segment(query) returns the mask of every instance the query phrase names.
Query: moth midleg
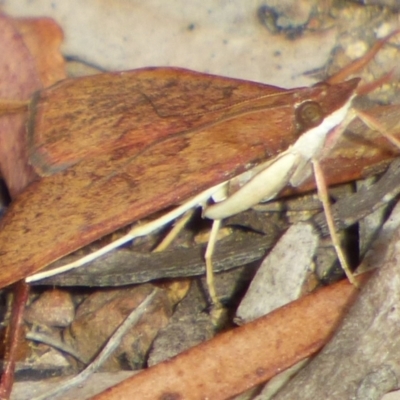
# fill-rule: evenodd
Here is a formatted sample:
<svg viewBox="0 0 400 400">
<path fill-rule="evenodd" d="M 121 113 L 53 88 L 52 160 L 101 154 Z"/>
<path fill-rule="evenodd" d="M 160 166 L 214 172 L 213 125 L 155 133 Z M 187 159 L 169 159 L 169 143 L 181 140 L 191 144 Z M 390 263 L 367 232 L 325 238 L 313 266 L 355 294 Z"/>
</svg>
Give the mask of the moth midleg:
<svg viewBox="0 0 400 400">
<path fill-rule="evenodd" d="M 217 239 L 218 232 L 221 226 L 222 220 L 218 219 L 213 221 L 209 239 L 208 241 L 207 248 L 205 254 L 206 270 L 206 274 L 207 286 L 212 304 L 217 308 L 223 308 L 216 292 L 214 277 L 214 273 L 212 261 L 212 257 Z"/>
<path fill-rule="evenodd" d="M 195 209 L 193 207 L 193 209 L 186 211 L 186 213 L 181 216 L 174 224 L 174 225 L 170 231 L 162 240 L 153 250 L 152 252 L 160 252 L 166 249 L 175 239 L 184 228 L 189 221 L 192 217 L 194 213 Z"/>
</svg>

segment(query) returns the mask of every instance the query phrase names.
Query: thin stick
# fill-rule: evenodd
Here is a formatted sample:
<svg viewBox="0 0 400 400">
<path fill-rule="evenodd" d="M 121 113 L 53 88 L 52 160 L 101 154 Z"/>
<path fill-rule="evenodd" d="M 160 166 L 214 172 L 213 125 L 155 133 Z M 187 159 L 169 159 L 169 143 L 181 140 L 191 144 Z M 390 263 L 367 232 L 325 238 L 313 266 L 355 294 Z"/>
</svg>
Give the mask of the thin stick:
<svg viewBox="0 0 400 400">
<path fill-rule="evenodd" d="M 54 338 L 48 335 L 43 334 L 38 332 L 31 331 L 26 334 L 25 339 L 29 340 L 42 343 L 48 345 L 57 349 L 63 352 L 72 356 L 80 362 L 85 365 L 87 364 L 87 360 L 82 359 L 79 353 L 74 349 L 70 346 L 60 340 Z"/>
<path fill-rule="evenodd" d="M 350 269 L 345 255 L 342 249 L 339 238 L 337 234 L 331 210 L 326 182 L 322 169 L 318 160 L 314 159 L 312 161 L 318 194 L 323 206 L 324 211 L 326 218 L 328 228 L 332 241 L 334 247 L 340 263 L 348 279 L 354 286 L 358 287 L 358 284 L 353 274 Z"/>
<path fill-rule="evenodd" d="M 154 289 L 151 293 L 137 308 L 133 310 L 121 325 L 117 329 L 108 341 L 106 345 L 89 366 L 84 369 L 81 373 L 58 386 L 57 388 L 37 397 L 36 397 L 31 400 L 51 400 L 64 393 L 68 390 L 81 384 L 104 363 L 119 345 L 123 337 L 132 326 L 137 323 L 159 291 L 159 289 Z"/>
<path fill-rule="evenodd" d="M 22 281 L 19 281 L 14 288 L 14 296 L 11 314 L 11 320 L 7 328 L 5 341 L 6 345 L 4 360 L 5 366 L 1 377 L 0 388 L 0 399 L 4 400 L 9 399 L 14 380 L 14 377 L 18 346 L 22 335 L 23 325 L 23 315 L 29 292 L 29 286 Z"/>
</svg>

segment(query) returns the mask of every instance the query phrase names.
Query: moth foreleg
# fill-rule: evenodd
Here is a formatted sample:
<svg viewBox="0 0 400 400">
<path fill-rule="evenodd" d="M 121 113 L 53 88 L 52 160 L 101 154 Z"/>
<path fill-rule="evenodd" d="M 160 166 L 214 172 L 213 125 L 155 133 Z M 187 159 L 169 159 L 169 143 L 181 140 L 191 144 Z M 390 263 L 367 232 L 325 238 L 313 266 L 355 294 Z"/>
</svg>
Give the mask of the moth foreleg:
<svg viewBox="0 0 400 400">
<path fill-rule="evenodd" d="M 298 167 L 302 160 L 301 154 L 289 150 L 279 156 L 271 163 L 253 177 L 242 187 L 224 200 L 205 208 L 203 212 L 203 216 L 212 220 L 223 219 L 247 210 L 254 206 L 262 201 L 266 201 L 275 197 L 289 182 L 291 177 Z"/>
</svg>

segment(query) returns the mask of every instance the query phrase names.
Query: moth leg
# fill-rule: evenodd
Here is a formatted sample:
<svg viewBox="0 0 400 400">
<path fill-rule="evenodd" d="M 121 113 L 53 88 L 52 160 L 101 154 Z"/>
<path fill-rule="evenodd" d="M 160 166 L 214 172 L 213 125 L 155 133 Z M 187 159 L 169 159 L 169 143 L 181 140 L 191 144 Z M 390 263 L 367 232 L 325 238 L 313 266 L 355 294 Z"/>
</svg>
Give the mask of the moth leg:
<svg viewBox="0 0 400 400">
<path fill-rule="evenodd" d="M 212 220 L 223 219 L 239 213 L 239 212 L 247 210 L 262 201 L 266 201 L 275 197 L 289 182 L 292 176 L 303 161 L 303 157 L 298 152 L 294 152 L 290 149 L 277 157 L 249 180 L 238 190 L 230 196 L 221 196 L 215 204 L 209 206 L 203 210 L 203 216 Z M 214 193 L 212 198 L 216 199 Z"/>
<path fill-rule="evenodd" d="M 164 238 L 161 242 L 156 248 L 154 248 L 153 252 L 160 252 L 164 250 L 170 245 L 183 229 L 192 217 L 194 213 L 195 209 L 193 208 L 185 213 L 185 214 L 176 221 L 174 225 L 170 231 Z"/>
<path fill-rule="evenodd" d="M 208 288 L 211 300 L 217 310 L 223 308 L 216 294 L 212 262 L 212 257 L 217 239 L 217 235 L 223 219 L 248 209 L 262 200 L 273 198 L 286 185 L 301 161 L 301 155 L 287 151 L 266 165 L 245 183 L 240 189 L 230 196 L 228 196 L 229 189 L 227 185 L 221 187 L 212 196 L 214 204 L 203 208 L 203 217 L 213 220 L 212 228 L 205 255 L 207 279 Z"/>
<path fill-rule="evenodd" d="M 341 266 L 345 273 L 348 279 L 354 286 L 358 287 L 358 284 L 352 272 L 349 267 L 346 257 L 341 246 L 339 238 L 337 234 L 333 217 L 331 210 L 328 193 L 327 187 L 323 172 L 320 164 L 318 160 L 312 159 L 313 168 L 319 197 L 322 203 L 327 223 L 328 228 L 331 238 L 333 244 Z"/>
<path fill-rule="evenodd" d="M 219 230 L 222 222 L 222 218 L 212 218 L 213 221 L 209 239 L 207 245 L 206 251 L 204 256 L 206 265 L 206 276 L 207 286 L 211 302 L 213 306 L 213 309 L 211 313 L 216 324 L 220 321 L 222 316 L 221 312 L 224 308 L 217 295 L 215 286 L 213 265 L 212 264 L 212 258 L 217 240 Z M 226 185 L 222 185 L 211 197 L 216 204 L 218 204 L 226 200 L 228 196 L 229 186 L 228 184 Z M 203 218 L 208 209 L 205 203 L 203 206 Z"/>
<path fill-rule="evenodd" d="M 212 262 L 212 256 L 214 252 L 215 246 L 217 239 L 218 232 L 221 226 L 221 219 L 217 219 L 219 220 L 214 220 L 211 229 L 210 236 L 205 254 L 206 270 L 206 275 L 207 285 L 211 301 L 214 307 L 219 308 L 223 308 L 221 303 L 216 293 L 214 278 L 214 274 Z"/>
<path fill-rule="evenodd" d="M 388 133 L 386 129 L 374 118 L 366 113 L 363 112 L 359 110 L 356 110 L 355 113 L 358 118 L 360 118 L 363 123 L 368 127 L 373 130 L 375 130 L 378 132 L 391 143 L 395 146 L 400 149 L 400 141 L 394 136 Z"/>
</svg>

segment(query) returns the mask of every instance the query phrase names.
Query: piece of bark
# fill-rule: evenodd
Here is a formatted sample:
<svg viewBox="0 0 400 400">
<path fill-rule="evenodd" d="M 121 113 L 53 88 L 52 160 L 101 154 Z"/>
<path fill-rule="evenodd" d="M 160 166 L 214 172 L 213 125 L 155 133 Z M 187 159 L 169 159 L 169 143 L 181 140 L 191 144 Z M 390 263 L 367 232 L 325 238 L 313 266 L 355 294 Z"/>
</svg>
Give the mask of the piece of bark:
<svg viewBox="0 0 400 400">
<path fill-rule="evenodd" d="M 371 245 L 378 235 L 386 220 L 387 216 L 393 208 L 393 201 L 390 201 L 390 195 L 399 190 L 400 192 L 400 185 L 395 184 L 400 181 L 396 180 L 393 184 L 393 190 L 391 192 L 387 192 L 385 196 L 380 199 L 383 200 L 388 200 L 388 204 L 383 204 L 378 208 L 374 209 L 371 213 L 358 222 L 359 244 L 359 253 L 362 260 L 371 246 Z M 356 183 L 358 191 L 368 190 L 376 181 L 376 177 L 371 177 Z M 400 160 L 395 160 L 385 175 L 389 173 L 394 164 Z M 378 205 L 382 202 L 379 200 Z"/>
<path fill-rule="evenodd" d="M 290 227 L 280 239 L 262 263 L 250 285 L 249 289 L 238 307 L 236 314 L 241 323 L 249 322 L 266 314 L 298 298 L 306 292 L 305 287 L 312 273 L 313 258 L 318 245 L 318 237 L 316 233 L 309 224 L 300 223 Z"/>
<path fill-rule="evenodd" d="M 229 398 L 271 378 L 277 373 L 318 351 L 328 339 L 341 319 L 343 314 L 358 294 L 358 290 L 346 281 L 342 282 L 320 290 L 279 309 L 264 317 L 218 336 L 211 340 L 193 348 L 165 362 L 155 366 L 92 398 L 98 400 L 106 400 L 138 398 L 142 400 L 153 399 L 185 399 L 211 398 L 215 400 Z"/>
<path fill-rule="evenodd" d="M 55 389 L 53 390 L 47 390 L 42 394 L 31 400 L 51 400 L 82 384 L 95 372 L 99 370 L 110 357 L 121 343 L 130 329 L 138 324 L 142 319 L 148 308 L 151 308 L 154 299 L 160 291 L 155 288 L 135 309 L 131 311 L 123 321 L 112 334 L 107 342 L 101 350 L 95 357 L 88 366 L 87 366 L 77 375 L 69 379 Z"/>
<path fill-rule="evenodd" d="M 398 339 L 398 332 L 400 320 L 400 276 L 398 266 L 398 260 L 400 256 L 400 205 L 397 205 L 379 236 L 366 256 L 362 266 L 371 267 L 381 267 L 363 288 L 358 299 L 344 320 L 342 326 L 333 339 L 304 370 L 299 373 L 274 399 L 279 400 L 301 398 L 358 399 L 380 399 L 383 394 L 397 387 L 400 379 L 400 369 L 398 361 L 398 355 L 400 351 L 400 343 Z"/>
<path fill-rule="evenodd" d="M 152 253 L 140 253 L 126 249 L 118 249 L 94 261 L 90 265 L 32 283 L 38 285 L 77 286 L 115 286 L 145 282 L 156 279 L 192 276 L 205 274 L 205 264 L 204 260 L 205 244 L 195 246 L 189 249 L 175 249 Z M 247 264 L 262 258 L 275 242 L 277 233 L 273 236 L 268 237 L 254 233 L 252 234 L 239 234 L 218 242 L 213 260 L 214 272 L 224 271 L 239 266 Z M 81 257 L 71 256 L 53 264 L 53 266 L 59 266 Z"/>
</svg>

